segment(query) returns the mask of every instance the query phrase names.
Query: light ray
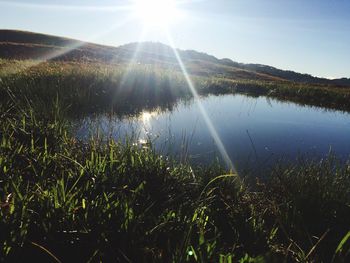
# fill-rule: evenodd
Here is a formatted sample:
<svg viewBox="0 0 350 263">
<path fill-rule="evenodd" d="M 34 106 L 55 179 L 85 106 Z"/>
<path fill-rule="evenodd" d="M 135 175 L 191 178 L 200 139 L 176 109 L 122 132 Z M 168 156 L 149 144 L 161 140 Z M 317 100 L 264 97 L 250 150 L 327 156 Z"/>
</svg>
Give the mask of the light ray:
<svg viewBox="0 0 350 263">
<path fill-rule="evenodd" d="M 118 24 L 114 24 L 109 28 L 92 36 L 88 39 L 85 41 L 77 41 L 73 44 L 62 47 L 58 47 L 58 50 L 56 50 L 45 55 L 40 56 L 36 58 L 29 64 L 25 67 L 20 68 L 16 70 L 12 70 L 10 71 L 14 74 L 19 73 L 36 66 L 40 65 L 40 64 L 50 60 L 54 59 L 72 51 L 81 47 L 90 42 L 92 42 L 97 39 L 100 38 L 118 28 L 133 20 L 135 18 L 131 16 L 129 16 L 119 23 Z"/>
<path fill-rule="evenodd" d="M 225 163 L 232 173 L 237 173 L 237 172 L 220 138 L 214 126 L 203 105 L 197 92 L 193 83 L 181 58 L 178 52 L 175 47 L 174 42 L 169 31 L 166 31 L 167 37 L 179 65 L 184 75 L 185 79 L 202 115 L 205 122 L 214 141 Z"/>
<path fill-rule="evenodd" d="M 141 33 L 137 42 L 137 45 L 133 55 L 130 60 L 129 59 L 128 65 L 126 69 L 122 79 L 120 83 L 120 87 L 124 86 L 125 83 L 128 77 L 131 70 L 135 65 L 136 59 L 140 50 L 141 44 L 141 42 L 144 38 L 147 32 L 145 28 L 144 27 Z"/>
<path fill-rule="evenodd" d="M 66 5 L 48 4 L 24 3 L 26 2 L 24 2 L 0 1 L 0 4 L 6 5 L 8 6 L 21 8 L 42 9 L 48 10 L 65 11 L 86 11 L 91 12 L 89 11 L 98 12 L 109 12 L 128 11 L 132 10 L 133 7 L 130 5 L 115 5 L 105 6 L 101 5 L 91 6 Z"/>
<path fill-rule="evenodd" d="M 47 56 L 45 56 L 38 59 L 41 60 L 50 60 L 63 55 L 73 50 L 83 46 L 88 42 L 92 42 L 108 34 L 114 30 L 124 25 L 129 22 L 133 19 L 132 17 L 128 17 L 121 22 L 117 24 L 114 24 L 109 28 L 92 36 L 86 41 L 79 41 L 75 44 L 62 48 L 62 50 L 55 52 L 52 53 Z"/>
<path fill-rule="evenodd" d="M 125 88 L 125 84 L 129 75 L 130 72 L 135 65 L 135 62 L 140 49 L 141 45 L 140 41 L 143 40 L 146 33 L 146 29 L 144 27 L 138 39 L 136 48 L 132 57 L 128 63 L 126 68 L 121 80 L 118 86 L 119 89 L 121 89 Z M 117 91 L 115 93 L 113 98 L 112 99 L 112 105 L 114 105 L 118 95 L 118 88 Z"/>
</svg>

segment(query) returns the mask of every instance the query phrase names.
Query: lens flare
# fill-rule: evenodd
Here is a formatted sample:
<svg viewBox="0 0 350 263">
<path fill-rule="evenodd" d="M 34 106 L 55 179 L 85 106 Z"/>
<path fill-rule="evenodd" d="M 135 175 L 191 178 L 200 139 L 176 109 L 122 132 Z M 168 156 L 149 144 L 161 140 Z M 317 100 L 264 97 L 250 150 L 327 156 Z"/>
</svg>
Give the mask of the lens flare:
<svg viewBox="0 0 350 263">
<path fill-rule="evenodd" d="M 214 126 L 203 105 L 192 81 L 182 60 L 178 52 L 175 47 L 174 42 L 170 34 L 167 30 L 166 34 L 167 33 L 168 40 L 171 46 L 178 63 L 183 73 L 189 88 L 194 98 L 195 102 L 196 102 L 205 122 L 214 141 L 225 163 L 231 172 L 232 173 L 237 173 L 237 172 L 219 136 Z"/>
</svg>

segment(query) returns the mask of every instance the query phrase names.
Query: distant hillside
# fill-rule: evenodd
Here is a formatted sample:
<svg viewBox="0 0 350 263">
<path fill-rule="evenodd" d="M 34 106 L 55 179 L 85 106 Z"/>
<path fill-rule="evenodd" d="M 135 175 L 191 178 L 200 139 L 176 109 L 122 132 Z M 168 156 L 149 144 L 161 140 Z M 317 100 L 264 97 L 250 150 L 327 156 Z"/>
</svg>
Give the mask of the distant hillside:
<svg viewBox="0 0 350 263">
<path fill-rule="evenodd" d="M 21 60 L 26 59 L 54 60 L 69 61 L 114 63 L 123 63 L 128 62 L 133 59 L 138 63 L 151 64 L 157 64 L 167 67 L 177 67 L 177 62 L 173 50 L 169 46 L 159 43 L 148 42 L 140 43 L 133 43 L 117 47 L 106 46 L 60 37 L 23 31 L 7 30 L 0 30 L 0 58 Z M 191 50 L 184 51 L 178 50 L 181 57 L 191 73 L 204 76 L 217 75 L 229 78 L 242 79 L 249 79 L 269 81 L 286 81 L 315 84 L 345 86 L 350 86 L 350 78 L 345 78 L 332 80 L 314 77 L 310 75 L 275 68 L 270 66 L 257 64 L 246 64 L 235 62 L 229 59 L 219 59 L 213 56 L 203 53 Z"/>
<path fill-rule="evenodd" d="M 233 61 L 229 59 L 223 59 L 222 61 L 224 64 L 249 70 L 266 74 L 272 75 L 283 79 L 302 83 L 325 84 L 330 84 L 339 85 L 350 86 L 350 78 L 345 78 L 330 80 L 325 78 L 321 78 L 315 77 L 309 74 L 303 74 L 288 70 L 282 70 L 271 66 L 258 64 L 248 64 L 238 63 Z"/>
<path fill-rule="evenodd" d="M 4 30 L 0 30 L 0 58 L 15 59 L 38 59 L 47 60 L 51 59 L 64 60 L 74 60 L 78 61 L 82 60 L 105 61 L 111 60 L 114 56 L 114 52 L 115 48 L 89 43 L 72 39 L 48 35 L 22 31 Z"/>
</svg>

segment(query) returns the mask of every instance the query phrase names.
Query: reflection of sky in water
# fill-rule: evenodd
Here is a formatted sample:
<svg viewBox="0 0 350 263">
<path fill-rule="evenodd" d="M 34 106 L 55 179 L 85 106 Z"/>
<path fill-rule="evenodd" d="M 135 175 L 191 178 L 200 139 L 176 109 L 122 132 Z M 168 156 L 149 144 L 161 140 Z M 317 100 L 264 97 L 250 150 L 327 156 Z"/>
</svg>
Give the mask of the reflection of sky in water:
<svg viewBox="0 0 350 263">
<path fill-rule="evenodd" d="M 231 158 L 236 164 L 240 170 L 249 164 L 261 165 L 272 164 L 275 159 L 281 157 L 294 158 L 299 154 L 306 154 L 319 157 L 326 155 L 330 149 L 341 157 L 348 157 L 350 153 L 350 115 L 337 111 L 326 111 L 319 108 L 309 107 L 304 107 L 291 103 L 281 102 L 263 97 L 255 98 L 239 95 L 227 95 L 223 96 L 212 96 L 201 99 L 203 104 Z M 85 119 L 77 134 L 82 138 L 99 128 L 99 132 L 107 135 L 111 134 L 115 138 L 122 138 L 126 135 L 143 140 L 149 138 L 153 140 L 155 146 L 165 154 L 170 153 L 178 156 L 183 150 L 182 145 L 185 141 L 193 162 L 207 162 L 218 156 L 217 150 L 203 119 L 196 104 L 180 103 L 172 112 L 144 112 L 137 118 L 114 119 L 103 116 L 96 119 Z"/>
</svg>

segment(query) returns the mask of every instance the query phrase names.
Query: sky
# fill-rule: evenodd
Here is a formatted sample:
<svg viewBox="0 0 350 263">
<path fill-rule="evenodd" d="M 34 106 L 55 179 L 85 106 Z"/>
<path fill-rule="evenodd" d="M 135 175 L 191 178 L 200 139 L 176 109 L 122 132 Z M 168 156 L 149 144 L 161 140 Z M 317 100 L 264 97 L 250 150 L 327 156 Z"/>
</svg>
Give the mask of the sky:
<svg viewBox="0 0 350 263">
<path fill-rule="evenodd" d="M 171 35 L 175 46 L 181 49 L 191 49 L 207 53 L 220 58 L 229 58 L 237 62 L 266 64 L 280 68 L 330 78 L 350 77 L 350 1 L 346 0 L 188 0 L 177 0 L 176 8 L 177 14 L 166 26 L 168 31 Z M 137 0 L 77 0 L 73 1 L 63 0 L 14 0 L 4 1 L 0 0 L 0 28 L 24 30 L 62 36 L 115 46 L 138 41 L 154 41 L 169 44 L 163 25 L 148 25 L 140 11 L 129 7 Z M 171 17 L 166 12 L 162 18 Z M 141 0 L 145 2 L 155 0 Z"/>
</svg>

